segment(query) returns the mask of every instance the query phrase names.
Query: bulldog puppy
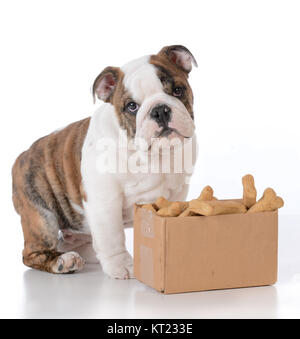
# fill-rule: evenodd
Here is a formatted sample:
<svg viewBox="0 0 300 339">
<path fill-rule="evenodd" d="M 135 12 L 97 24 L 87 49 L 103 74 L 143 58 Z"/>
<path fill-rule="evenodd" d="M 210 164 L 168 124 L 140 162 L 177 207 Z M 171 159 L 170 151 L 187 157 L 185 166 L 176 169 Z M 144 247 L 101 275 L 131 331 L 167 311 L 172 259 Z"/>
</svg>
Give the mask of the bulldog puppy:
<svg viewBox="0 0 300 339">
<path fill-rule="evenodd" d="M 196 61 L 190 51 L 182 46 L 169 46 L 163 48 L 158 54 L 144 57 L 133 61 L 120 68 L 116 67 L 106 67 L 96 79 L 93 86 L 93 95 L 105 102 L 91 117 L 75 123 L 38 140 L 26 151 L 18 157 L 13 167 L 13 200 L 15 208 L 21 217 L 24 239 L 23 261 L 26 266 L 52 273 L 70 273 L 81 270 L 85 262 L 80 253 L 84 246 L 91 246 L 105 273 L 114 278 L 127 279 L 133 277 L 133 265 L 132 258 L 126 249 L 124 228 L 132 226 L 133 216 L 133 205 L 151 203 L 161 196 L 174 201 L 185 200 L 188 189 L 188 178 L 192 173 L 192 169 L 188 171 L 184 168 L 180 170 L 172 163 L 168 171 L 161 168 L 165 166 L 164 149 L 169 150 L 169 160 L 175 158 L 176 149 L 192 153 L 192 167 L 195 161 L 195 146 L 193 102 L 193 95 L 188 80 L 188 75 Z M 177 140 L 168 148 L 161 147 L 160 142 Z M 185 147 L 190 142 L 191 148 Z"/>
</svg>

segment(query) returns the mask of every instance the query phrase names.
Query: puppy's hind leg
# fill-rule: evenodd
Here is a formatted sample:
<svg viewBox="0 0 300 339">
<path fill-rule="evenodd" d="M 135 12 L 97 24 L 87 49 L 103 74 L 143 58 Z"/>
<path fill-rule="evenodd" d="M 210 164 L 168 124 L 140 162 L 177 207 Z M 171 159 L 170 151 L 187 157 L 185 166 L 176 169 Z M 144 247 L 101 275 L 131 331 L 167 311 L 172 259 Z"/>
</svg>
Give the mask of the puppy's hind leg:
<svg viewBox="0 0 300 339">
<path fill-rule="evenodd" d="M 25 265 L 39 270 L 57 274 L 62 273 L 73 273 L 82 269 L 84 265 L 84 261 L 77 252 L 70 252 L 64 253 L 57 251 L 58 237 L 58 228 L 55 215 L 51 211 L 41 209 L 40 211 L 36 209 L 29 203 L 24 203 L 21 214 L 21 219 L 25 243 L 23 253 L 23 261 Z"/>
</svg>

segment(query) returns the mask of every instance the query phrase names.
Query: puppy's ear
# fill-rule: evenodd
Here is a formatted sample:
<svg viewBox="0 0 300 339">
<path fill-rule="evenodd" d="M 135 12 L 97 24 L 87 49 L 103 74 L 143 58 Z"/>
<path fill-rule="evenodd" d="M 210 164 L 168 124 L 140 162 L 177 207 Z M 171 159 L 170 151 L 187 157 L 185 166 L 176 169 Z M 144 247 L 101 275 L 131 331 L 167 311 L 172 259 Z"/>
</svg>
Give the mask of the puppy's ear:
<svg viewBox="0 0 300 339">
<path fill-rule="evenodd" d="M 112 100 L 113 94 L 116 88 L 121 76 L 121 72 L 120 68 L 114 67 L 107 67 L 99 74 L 95 80 L 92 88 L 94 101 L 95 103 L 95 98 L 97 96 L 99 100 L 103 100 L 105 102 L 111 102 Z"/>
<path fill-rule="evenodd" d="M 192 69 L 192 65 L 196 66 L 194 67 L 199 67 L 193 55 L 186 47 L 179 45 L 175 45 L 171 46 L 167 46 L 162 49 L 158 54 L 158 55 L 162 56 L 166 56 L 169 60 L 175 64 L 181 69 L 187 73 L 189 73 Z"/>
</svg>

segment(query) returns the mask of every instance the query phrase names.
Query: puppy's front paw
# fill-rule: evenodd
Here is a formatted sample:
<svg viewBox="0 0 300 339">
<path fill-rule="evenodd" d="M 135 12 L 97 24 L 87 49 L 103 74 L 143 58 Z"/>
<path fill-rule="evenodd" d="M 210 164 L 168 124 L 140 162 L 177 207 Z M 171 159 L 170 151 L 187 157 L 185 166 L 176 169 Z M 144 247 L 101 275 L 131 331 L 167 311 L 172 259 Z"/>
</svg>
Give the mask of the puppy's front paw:
<svg viewBox="0 0 300 339">
<path fill-rule="evenodd" d="M 104 272 L 111 277 L 117 279 L 129 279 L 134 278 L 133 271 L 133 262 L 132 258 L 128 252 L 123 252 L 121 254 L 107 258 L 101 260 L 102 267 Z"/>
<path fill-rule="evenodd" d="M 59 256 L 53 267 L 52 266 L 53 273 L 61 274 L 66 273 L 72 273 L 76 272 L 81 271 L 85 263 L 85 261 L 81 258 L 79 254 L 75 252 L 68 252 Z"/>
</svg>

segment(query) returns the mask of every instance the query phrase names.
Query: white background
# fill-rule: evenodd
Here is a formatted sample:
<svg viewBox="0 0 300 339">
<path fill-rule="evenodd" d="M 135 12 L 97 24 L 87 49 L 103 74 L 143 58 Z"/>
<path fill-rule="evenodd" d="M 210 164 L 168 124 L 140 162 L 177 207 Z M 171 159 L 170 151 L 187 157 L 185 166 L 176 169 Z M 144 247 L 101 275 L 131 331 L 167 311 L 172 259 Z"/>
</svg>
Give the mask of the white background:
<svg viewBox="0 0 300 339">
<path fill-rule="evenodd" d="M 243 292 L 228 292 L 228 302 L 242 295 L 236 308 L 214 311 L 213 305 L 207 312 L 192 307 L 190 313 L 170 313 L 175 302 L 164 302 L 167 311 L 156 316 L 199 317 L 222 316 L 300 317 L 299 279 L 300 261 L 298 248 L 300 233 L 297 227 L 299 223 L 300 167 L 299 151 L 300 77 L 300 1 L 253 0 L 249 1 L 180 1 L 176 0 L 150 1 L 91 1 L 56 1 L 12 0 L 0 2 L 0 108 L 2 123 L 0 138 L 2 148 L 0 178 L 2 192 L 0 204 L 2 217 L 0 244 L 1 281 L 2 302 L 0 315 L 8 317 L 52 316 L 119 316 L 128 317 L 155 316 L 152 312 L 143 314 L 143 309 L 123 307 L 124 313 L 114 313 L 110 310 L 91 313 L 69 313 L 66 305 L 60 307 L 61 313 L 46 313 L 46 306 L 31 310 L 29 304 L 35 296 L 26 292 L 26 281 L 39 286 L 40 273 L 25 269 L 21 264 L 22 234 L 19 219 L 12 208 L 10 171 L 15 158 L 38 138 L 72 122 L 91 115 L 98 105 L 94 106 L 90 90 L 94 79 L 106 66 L 120 66 L 131 59 L 147 54 L 157 53 L 164 45 L 183 44 L 193 52 L 200 66 L 190 74 L 195 97 L 195 115 L 200 153 L 189 197 L 198 195 L 202 187 L 209 184 L 213 187 L 218 198 L 240 197 L 242 193 L 241 176 L 251 172 L 255 177 L 259 195 L 270 185 L 285 201 L 285 206 L 281 211 L 281 242 L 279 282 L 271 294 L 255 288 L 248 293 L 260 300 L 276 294 L 277 302 L 258 314 L 253 303 L 253 314 L 243 313 L 249 295 L 243 300 Z M 216 296 L 223 298 L 223 292 L 198 294 L 209 304 L 215 305 Z M 183 304 L 194 298 L 182 296 L 180 300 Z M 45 284 L 55 279 L 46 274 Z M 129 233 L 128 243 L 130 248 L 132 234 Z M 131 294 L 137 287 L 131 285 Z M 124 291 L 123 285 L 118 285 Z"/>
</svg>

